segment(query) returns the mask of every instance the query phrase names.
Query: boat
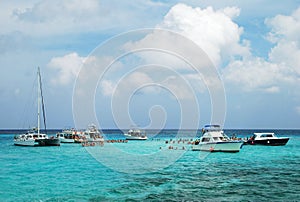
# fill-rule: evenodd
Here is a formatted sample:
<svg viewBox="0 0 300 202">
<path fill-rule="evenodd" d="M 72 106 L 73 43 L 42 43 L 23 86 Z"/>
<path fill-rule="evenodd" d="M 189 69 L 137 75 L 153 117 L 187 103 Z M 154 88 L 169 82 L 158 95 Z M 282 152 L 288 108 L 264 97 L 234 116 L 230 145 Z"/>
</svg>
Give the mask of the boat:
<svg viewBox="0 0 300 202">
<path fill-rule="evenodd" d="M 97 128 L 95 124 L 89 124 L 87 128 L 84 133 L 83 137 L 82 138 L 83 141 L 81 142 L 93 142 L 95 143 L 102 144 L 104 143 L 104 139 L 100 132 Z"/>
<path fill-rule="evenodd" d="M 192 150 L 195 151 L 199 151 L 218 152 L 239 152 L 243 144 L 243 141 L 235 140 L 230 140 L 230 139 L 224 132 L 221 128 L 220 125 L 206 125 L 202 130 L 203 134 L 201 138 L 196 140 L 192 146 Z"/>
<path fill-rule="evenodd" d="M 61 131 L 63 132 L 58 132 L 56 135 L 56 137 L 60 139 L 61 143 L 81 143 L 83 142 L 85 138 L 84 136 L 84 132 L 80 131 L 75 130 L 77 129 L 72 128 L 70 129 L 65 129 Z"/>
<path fill-rule="evenodd" d="M 32 130 L 30 130 L 24 134 L 16 135 L 15 134 L 14 141 L 14 145 L 19 146 L 60 146 L 60 141 L 58 138 L 52 137 L 48 137 L 47 133 L 45 115 L 45 110 L 42 89 L 41 79 L 40 68 L 38 68 L 38 74 L 37 72 L 38 80 L 37 78 L 38 86 L 37 93 L 38 91 L 37 102 L 37 118 L 38 126 Z M 40 110 L 42 106 L 43 118 L 43 119 L 45 130 L 44 128 L 45 133 L 41 133 L 40 130 Z"/>
<path fill-rule="evenodd" d="M 137 128 L 133 128 L 131 129 L 125 134 L 124 134 L 126 138 L 126 140 L 146 140 L 148 139 L 145 132 L 143 132 L 139 129 Z"/>
<path fill-rule="evenodd" d="M 260 145 L 277 146 L 281 146 L 286 145 L 289 140 L 289 138 L 287 137 L 278 137 L 274 134 L 276 133 L 254 133 L 254 135 L 249 139 L 245 142 L 245 144 L 252 145 Z"/>
<path fill-rule="evenodd" d="M 60 142 L 63 143 L 75 143 L 75 139 L 77 131 L 74 129 L 65 129 L 63 130 L 61 131 L 63 132 L 58 132 L 56 136 L 59 140 L 60 138 Z"/>
</svg>

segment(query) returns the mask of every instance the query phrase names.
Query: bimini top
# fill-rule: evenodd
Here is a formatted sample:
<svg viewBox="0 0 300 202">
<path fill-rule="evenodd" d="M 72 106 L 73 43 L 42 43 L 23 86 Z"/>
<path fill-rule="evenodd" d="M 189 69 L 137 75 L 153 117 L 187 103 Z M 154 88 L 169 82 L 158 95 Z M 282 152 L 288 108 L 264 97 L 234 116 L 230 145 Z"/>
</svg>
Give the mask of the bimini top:
<svg viewBox="0 0 300 202">
<path fill-rule="evenodd" d="M 205 125 L 204 128 L 204 130 L 221 130 L 221 129 L 220 125 Z"/>
</svg>

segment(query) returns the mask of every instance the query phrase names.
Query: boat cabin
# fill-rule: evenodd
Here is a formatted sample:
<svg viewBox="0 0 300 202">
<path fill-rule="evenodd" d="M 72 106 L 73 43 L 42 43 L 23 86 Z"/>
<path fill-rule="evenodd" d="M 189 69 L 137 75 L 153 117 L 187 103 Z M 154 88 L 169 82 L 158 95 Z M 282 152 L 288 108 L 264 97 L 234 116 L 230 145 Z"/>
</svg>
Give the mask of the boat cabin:
<svg viewBox="0 0 300 202">
<path fill-rule="evenodd" d="M 254 133 L 254 139 L 265 139 L 272 138 L 276 138 L 275 134 L 273 133 Z"/>
<path fill-rule="evenodd" d="M 209 131 L 211 132 L 207 132 L 202 136 L 201 141 L 202 142 L 217 142 L 228 141 L 230 140 L 228 136 L 223 133 L 225 132 L 221 131 Z"/>
</svg>

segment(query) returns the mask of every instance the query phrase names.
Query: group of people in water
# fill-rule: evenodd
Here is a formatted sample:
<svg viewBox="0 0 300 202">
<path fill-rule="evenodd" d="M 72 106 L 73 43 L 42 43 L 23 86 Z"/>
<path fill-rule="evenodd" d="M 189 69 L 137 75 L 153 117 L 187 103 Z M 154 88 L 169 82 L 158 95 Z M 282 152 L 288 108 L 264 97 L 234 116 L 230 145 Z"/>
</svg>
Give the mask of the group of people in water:
<svg viewBox="0 0 300 202">
<path fill-rule="evenodd" d="M 104 143 L 126 143 L 129 141 L 125 139 L 110 139 L 112 140 L 99 141 L 95 141 L 89 142 L 87 141 L 82 143 L 83 148 L 84 147 L 91 146 L 104 146 Z"/>
<path fill-rule="evenodd" d="M 167 149 L 172 150 L 186 150 L 188 147 L 184 145 L 188 145 L 195 144 L 195 141 L 192 139 L 186 139 L 180 138 L 178 139 L 173 139 L 165 140 L 165 144 L 168 144 Z M 163 147 L 160 147 L 160 149 L 163 149 Z"/>
</svg>

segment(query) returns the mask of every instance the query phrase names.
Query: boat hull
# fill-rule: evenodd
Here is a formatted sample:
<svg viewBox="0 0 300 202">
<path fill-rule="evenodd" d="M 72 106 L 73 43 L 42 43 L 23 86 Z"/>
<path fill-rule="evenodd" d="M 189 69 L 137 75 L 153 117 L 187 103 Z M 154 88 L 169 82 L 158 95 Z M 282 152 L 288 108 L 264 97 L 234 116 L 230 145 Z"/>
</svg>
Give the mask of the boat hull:
<svg viewBox="0 0 300 202">
<path fill-rule="evenodd" d="M 52 138 L 48 139 L 36 139 L 36 143 L 37 141 L 38 143 L 39 144 L 34 146 L 60 146 L 60 140 L 56 138 Z"/>
<path fill-rule="evenodd" d="M 149 138 L 145 137 L 138 137 L 130 136 L 126 136 L 126 140 L 146 140 Z"/>
<path fill-rule="evenodd" d="M 38 146 L 38 142 L 37 142 L 33 139 L 31 140 L 16 140 L 14 141 L 14 145 L 19 146 Z"/>
<path fill-rule="evenodd" d="M 192 148 L 193 151 L 200 151 L 217 152 L 239 152 L 243 144 L 243 142 L 210 142 L 208 143 L 200 143 L 197 145 L 193 145 Z"/>
<path fill-rule="evenodd" d="M 246 144 L 251 145 L 258 145 L 275 146 L 282 146 L 286 145 L 289 140 L 289 138 L 278 138 L 274 139 L 270 139 L 256 140 L 248 140 Z"/>
<path fill-rule="evenodd" d="M 75 143 L 75 140 L 73 139 L 59 138 L 60 139 L 60 143 Z"/>
<path fill-rule="evenodd" d="M 34 147 L 39 146 L 60 146 L 60 141 L 61 140 L 53 138 L 55 139 L 39 139 L 23 140 L 18 140 L 14 141 L 14 145 L 19 146 L 30 146 Z"/>
</svg>

